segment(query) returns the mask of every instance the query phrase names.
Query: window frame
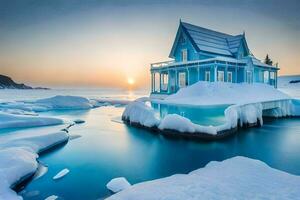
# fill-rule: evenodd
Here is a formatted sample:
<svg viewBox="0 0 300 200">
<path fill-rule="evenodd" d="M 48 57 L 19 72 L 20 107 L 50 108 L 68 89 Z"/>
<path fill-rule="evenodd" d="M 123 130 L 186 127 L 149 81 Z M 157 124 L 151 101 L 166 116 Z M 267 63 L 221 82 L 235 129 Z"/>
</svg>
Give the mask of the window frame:
<svg viewBox="0 0 300 200">
<path fill-rule="evenodd" d="M 186 72 L 178 72 L 178 84 L 179 88 L 183 88 L 187 86 L 186 82 L 186 78 L 187 78 Z M 184 78 L 182 81 L 182 79 L 181 75 L 182 77 L 184 74 Z M 182 84 L 183 83 L 185 84 Z"/>
<path fill-rule="evenodd" d="M 205 71 L 205 77 L 204 81 L 210 82 L 210 71 Z M 207 75 L 208 75 L 209 76 L 207 76 Z M 208 77 L 208 80 L 207 78 Z"/>
<path fill-rule="evenodd" d="M 217 73 L 217 82 L 223 82 L 225 81 L 224 77 L 225 79 L 224 75 L 225 75 L 224 71 L 220 70 L 218 70 Z M 222 74 L 222 80 L 220 80 L 220 76 L 218 75 Z"/>
<path fill-rule="evenodd" d="M 233 83 L 233 73 L 230 71 L 228 71 L 227 74 L 227 82 Z M 230 74 L 230 81 L 228 81 L 229 77 Z"/>
<path fill-rule="evenodd" d="M 187 62 L 188 60 L 188 50 L 186 49 L 182 49 L 181 52 L 181 56 L 182 62 Z"/>
</svg>

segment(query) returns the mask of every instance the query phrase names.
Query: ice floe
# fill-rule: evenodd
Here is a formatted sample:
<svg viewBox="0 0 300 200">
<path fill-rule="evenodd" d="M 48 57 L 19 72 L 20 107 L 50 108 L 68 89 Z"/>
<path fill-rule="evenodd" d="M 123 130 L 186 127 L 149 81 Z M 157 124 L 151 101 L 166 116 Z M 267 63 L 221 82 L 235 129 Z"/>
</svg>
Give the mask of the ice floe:
<svg viewBox="0 0 300 200">
<path fill-rule="evenodd" d="M 132 185 L 125 179 L 127 178 L 121 177 L 117 177 L 119 178 L 115 178 L 108 182 L 106 186 L 109 190 L 115 193 L 119 192 L 130 187 Z"/>
<path fill-rule="evenodd" d="M 59 179 L 63 177 L 69 173 L 69 169 L 66 168 L 62 170 L 56 174 L 53 178 L 54 180 Z"/>
<path fill-rule="evenodd" d="M 64 123 L 65 122 L 61 119 L 50 117 L 33 116 L 27 115 L 13 114 L 7 113 L 0 111 L 0 129 L 5 128 L 16 128 L 33 127 L 38 126 L 55 125 Z"/>
<path fill-rule="evenodd" d="M 61 132 L 41 133 L 36 133 L 32 134 L 28 133 L 24 134 L 9 134 L 0 136 L 0 193 L 0 199 L 8 199 L 12 200 L 17 199 L 23 199 L 15 193 L 11 188 L 14 185 L 28 176 L 33 175 L 38 167 L 38 163 L 36 159 L 38 158 L 38 153 L 42 151 L 50 148 L 56 145 L 64 142 L 68 140 L 68 136 L 66 132 L 60 131 Z"/>
<path fill-rule="evenodd" d="M 260 161 L 244 157 L 235 157 L 219 162 L 213 161 L 209 163 L 204 167 L 186 174 L 178 174 L 168 177 L 140 183 L 134 185 L 106 199 L 110 200 L 168 200 L 170 199 L 175 200 L 216 199 L 298 199 L 300 195 L 300 176 L 293 175 L 270 167 L 266 164 Z"/>
</svg>

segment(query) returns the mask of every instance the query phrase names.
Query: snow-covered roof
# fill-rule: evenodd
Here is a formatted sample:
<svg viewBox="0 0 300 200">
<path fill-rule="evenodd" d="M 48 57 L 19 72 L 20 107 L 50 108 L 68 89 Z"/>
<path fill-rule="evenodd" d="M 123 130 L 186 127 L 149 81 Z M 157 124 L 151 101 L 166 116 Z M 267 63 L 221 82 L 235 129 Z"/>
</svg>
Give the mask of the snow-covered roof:
<svg viewBox="0 0 300 200">
<path fill-rule="evenodd" d="M 182 27 L 184 28 L 191 38 L 196 45 L 198 49 L 206 52 L 218 54 L 228 56 L 233 56 L 238 50 L 241 43 L 244 38 L 244 34 L 236 35 L 231 35 L 224 33 L 219 32 L 201 27 L 190 24 L 189 23 L 181 22 Z"/>
</svg>

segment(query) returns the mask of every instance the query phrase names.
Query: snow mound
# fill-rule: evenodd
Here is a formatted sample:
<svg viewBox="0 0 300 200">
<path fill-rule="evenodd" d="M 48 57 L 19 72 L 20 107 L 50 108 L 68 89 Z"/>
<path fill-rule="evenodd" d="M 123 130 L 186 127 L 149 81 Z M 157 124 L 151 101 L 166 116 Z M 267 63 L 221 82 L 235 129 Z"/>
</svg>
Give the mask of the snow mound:
<svg viewBox="0 0 300 200">
<path fill-rule="evenodd" d="M 19 128 L 30 127 L 41 126 L 52 125 L 63 124 L 64 122 L 63 120 L 56 118 L 48 117 L 32 116 L 28 115 L 12 114 L 7 113 L 3 112 L 0 111 L 0 129 L 7 128 Z"/>
<path fill-rule="evenodd" d="M 12 185 L 23 179 L 23 178 L 32 174 L 37 170 L 38 166 L 37 160 L 38 156 L 37 152 L 38 153 L 49 148 L 53 146 L 64 142 L 68 140 L 68 136 L 66 132 L 62 131 L 61 132 L 32 134 L 9 134 L 0 136 L 0 199 L 8 199 L 12 200 L 17 199 L 22 199 L 11 188 Z"/>
<path fill-rule="evenodd" d="M 167 97 L 162 101 L 165 103 L 188 104 L 193 105 L 213 105 L 236 104 L 244 104 L 253 103 L 286 99 L 290 99 L 290 97 L 271 86 L 266 84 L 256 83 L 251 84 L 243 83 L 238 83 L 212 82 L 208 82 L 200 81 L 190 86 L 181 89 L 176 93 Z"/>
<path fill-rule="evenodd" d="M 126 106 L 126 107 L 122 115 L 122 119 L 123 119 L 130 122 L 131 123 L 138 123 L 144 126 L 149 127 L 158 126 L 159 122 L 159 119 L 156 117 L 155 112 L 151 107 L 146 105 L 145 102 L 145 101 L 150 99 L 146 98 L 148 99 L 142 98 L 144 99 L 138 99 Z"/>
<path fill-rule="evenodd" d="M 48 110 L 63 109 L 89 109 L 93 107 L 89 99 L 83 97 L 75 96 L 63 96 L 59 95 L 50 98 L 42 99 L 35 101 L 36 104 L 42 106 L 48 107 L 50 109 Z"/>
<path fill-rule="evenodd" d="M 300 195 L 300 191 L 299 187 L 300 183 L 300 176 L 293 175 L 285 172 L 274 169 L 260 161 L 244 157 L 235 157 L 219 162 L 213 161 L 209 163 L 203 168 L 193 171 L 188 174 L 179 174 L 164 178 L 145 182 L 134 185 L 125 190 L 113 195 L 106 199 L 111 200 L 168 200 L 170 199 L 175 200 L 216 199 L 297 199 Z"/>
<path fill-rule="evenodd" d="M 62 170 L 53 177 L 54 180 L 59 179 L 63 177 L 69 173 L 69 169 L 66 168 Z"/>
<path fill-rule="evenodd" d="M 106 186 L 108 189 L 115 193 L 119 192 L 130 187 L 132 185 L 125 179 L 127 178 L 121 177 L 117 177 L 119 178 L 115 178 L 108 182 Z"/>
</svg>

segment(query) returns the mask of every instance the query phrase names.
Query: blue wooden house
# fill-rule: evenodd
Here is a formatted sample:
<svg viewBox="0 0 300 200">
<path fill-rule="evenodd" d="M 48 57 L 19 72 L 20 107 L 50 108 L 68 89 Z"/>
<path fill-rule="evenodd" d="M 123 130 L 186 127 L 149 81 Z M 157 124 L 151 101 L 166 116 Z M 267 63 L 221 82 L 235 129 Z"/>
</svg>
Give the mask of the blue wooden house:
<svg viewBox="0 0 300 200">
<path fill-rule="evenodd" d="M 171 94 L 177 92 L 179 89 L 195 83 L 198 81 L 207 81 L 211 82 L 218 81 L 222 82 L 243 83 L 245 82 L 250 84 L 256 82 L 268 84 L 277 87 L 277 76 L 278 66 L 274 66 L 268 65 L 255 58 L 251 53 L 248 47 L 244 33 L 239 35 L 231 35 L 211 30 L 180 21 L 179 27 L 169 56 L 172 60 L 164 62 L 155 63 L 151 64 L 151 94 Z"/>
</svg>

